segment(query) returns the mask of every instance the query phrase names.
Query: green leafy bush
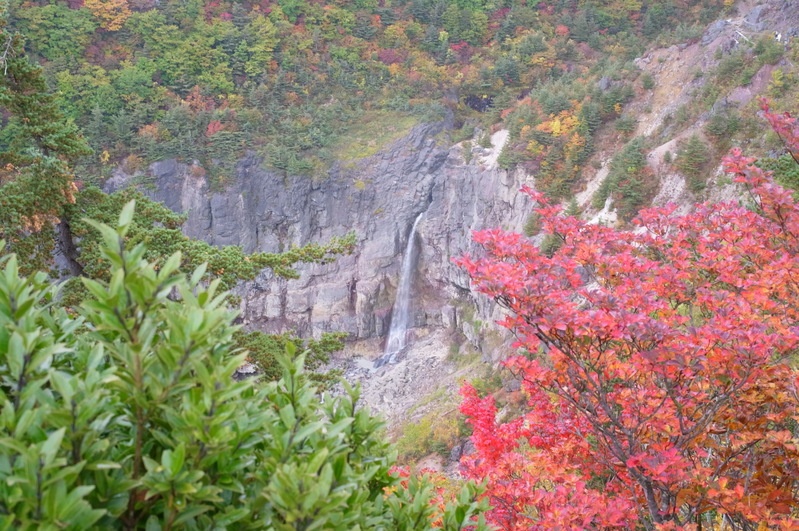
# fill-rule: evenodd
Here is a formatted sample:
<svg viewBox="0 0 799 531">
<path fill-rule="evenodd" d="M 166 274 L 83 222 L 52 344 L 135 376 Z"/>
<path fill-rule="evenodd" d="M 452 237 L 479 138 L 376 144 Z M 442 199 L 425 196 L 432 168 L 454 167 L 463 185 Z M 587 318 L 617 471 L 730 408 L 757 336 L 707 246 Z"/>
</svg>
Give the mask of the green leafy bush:
<svg viewBox="0 0 799 531">
<path fill-rule="evenodd" d="M 794 191 L 794 195 L 799 192 L 799 165 L 789 153 L 776 158 L 764 158 L 758 161 L 756 164 L 766 170 L 774 172 L 774 178 L 779 184 Z"/>
<path fill-rule="evenodd" d="M 641 79 L 642 85 L 645 90 L 652 90 L 655 86 L 655 82 L 653 77 L 651 73 L 647 72 L 642 75 Z"/>
<path fill-rule="evenodd" d="M 777 42 L 771 35 L 765 35 L 759 39 L 754 48 L 754 52 L 757 56 L 759 61 L 764 64 L 775 64 L 782 58 L 785 49 L 782 43 Z"/>
<path fill-rule="evenodd" d="M 633 132 L 637 126 L 637 121 L 635 117 L 628 114 L 624 114 L 617 119 L 615 123 L 615 127 L 617 131 L 627 134 L 629 134 Z"/>
<path fill-rule="evenodd" d="M 300 350 L 306 352 L 304 370 L 309 371 L 309 377 L 316 383 L 326 385 L 331 384 L 340 375 L 340 371 L 316 372 L 323 364 L 329 362 L 331 353 L 341 350 L 344 346 L 343 340 L 348 334 L 344 333 L 323 333 L 319 340 L 296 338 L 289 333 L 277 334 L 268 334 L 258 331 L 245 332 L 241 331 L 236 331 L 233 336 L 235 347 L 248 352 L 248 360 L 256 365 L 260 372 L 258 377 L 268 381 L 278 380 L 282 374 L 282 367 L 277 361 L 280 356 L 290 344 L 298 346 Z"/>
<path fill-rule="evenodd" d="M 727 139 L 736 133 L 740 127 L 740 116 L 734 112 L 725 111 L 712 114 L 705 128 L 705 132 L 709 135 L 713 137 L 716 142 L 721 142 Z"/>
<path fill-rule="evenodd" d="M 133 202 L 123 209 L 117 229 L 95 223 L 104 240 L 103 254 L 113 264 L 107 280 L 84 280 L 91 297 L 76 316 L 57 305 L 57 289 L 48 284 L 43 273 L 21 278 L 15 254 L 0 258 L 0 496 L 0 527 L 19 529 L 271 529 L 423 529 L 437 516 L 443 517 L 444 529 L 461 529 L 486 507 L 474 501 L 478 490 L 469 484 L 441 515 L 430 502 L 435 492 L 425 478 L 411 478 L 404 489 L 390 469 L 396 457 L 379 433 L 381 424 L 364 409 L 356 409 L 358 390 L 345 385 L 345 396 L 320 400 L 302 371 L 303 354 L 293 361 L 294 347 L 287 343 L 286 355 L 277 358 L 283 369 L 281 380 L 257 387 L 251 380 L 236 382 L 230 378 L 247 354 L 233 350 L 231 318 L 217 279 L 202 287 L 203 265 L 188 278 L 179 272 L 180 252 L 159 265 L 145 260 L 145 245 L 123 246 L 133 215 Z"/>
</svg>

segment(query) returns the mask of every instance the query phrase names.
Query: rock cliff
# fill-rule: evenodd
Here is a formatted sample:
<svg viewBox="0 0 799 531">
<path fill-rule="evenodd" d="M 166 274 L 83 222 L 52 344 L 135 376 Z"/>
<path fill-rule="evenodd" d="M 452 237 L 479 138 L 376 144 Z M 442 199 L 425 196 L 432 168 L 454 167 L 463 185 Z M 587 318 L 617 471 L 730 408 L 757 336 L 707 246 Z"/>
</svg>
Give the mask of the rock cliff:
<svg viewBox="0 0 799 531">
<path fill-rule="evenodd" d="M 493 148 L 475 148 L 467 165 L 461 146 L 448 147 L 439 141 L 444 124 L 421 125 L 374 157 L 334 166 L 325 180 L 286 176 L 266 170 L 259 159 L 252 155 L 238 162 L 236 179 L 226 190 L 212 190 L 204 175 L 193 166 L 168 159 L 151 165 L 146 176 L 135 177 L 118 170 L 105 187 L 109 192 L 134 182 L 148 181 L 141 190 L 175 211 L 188 213 L 185 234 L 218 245 L 240 245 L 247 251 L 275 251 L 356 231 L 359 244 L 354 254 L 328 264 L 301 266 L 298 280 L 280 279 L 267 272 L 237 288 L 242 298 L 242 315 L 247 326 L 269 332 L 293 330 L 303 336 L 315 336 L 328 331 L 347 331 L 350 341 L 369 340 L 360 350 L 371 357 L 381 352 L 381 341 L 387 332 L 405 245 L 415 217 L 424 212 L 418 231 L 420 250 L 412 298 L 412 326 L 455 329 L 463 319 L 464 309 L 474 306 L 466 275 L 451 263 L 452 258 L 474 250 L 470 231 L 496 226 L 520 231 L 531 204 L 517 190 L 528 181 L 522 173 L 510 173 L 496 167 L 496 158 L 508 135 L 503 131 L 493 134 Z M 469 336 L 473 325 L 459 327 Z M 492 311 L 483 300 L 483 314 Z"/>
</svg>

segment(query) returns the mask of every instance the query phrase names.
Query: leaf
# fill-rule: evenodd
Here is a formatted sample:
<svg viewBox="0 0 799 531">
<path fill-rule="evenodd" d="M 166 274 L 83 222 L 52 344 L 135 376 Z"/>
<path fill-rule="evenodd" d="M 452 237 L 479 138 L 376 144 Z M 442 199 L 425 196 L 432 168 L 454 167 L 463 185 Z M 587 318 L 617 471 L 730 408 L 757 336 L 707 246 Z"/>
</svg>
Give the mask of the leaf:
<svg viewBox="0 0 799 531">
<path fill-rule="evenodd" d="M 41 454 L 44 456 L 44 465 L 50 465 L 55 458 L 57 453 L 60 449 L 61 443 L 66 429 L 63 427 L 51 433 L 42 445 L 40 449 Z"/>
<path fill-rule="evenodd" d="M 131 200 L 124 205 L 120 213 L 117 225 L 120 228 L 124 228 L 129 226 L 132 222 L 135 210 L 136 202 L 135 200 Z"/>
</svg>

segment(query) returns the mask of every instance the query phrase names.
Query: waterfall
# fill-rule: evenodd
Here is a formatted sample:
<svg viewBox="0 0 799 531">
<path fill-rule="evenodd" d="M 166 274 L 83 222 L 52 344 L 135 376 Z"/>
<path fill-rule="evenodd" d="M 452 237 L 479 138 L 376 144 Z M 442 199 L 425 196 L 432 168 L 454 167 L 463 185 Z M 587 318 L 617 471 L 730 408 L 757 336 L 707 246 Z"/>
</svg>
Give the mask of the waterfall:
<svg viewBox="0 0 799 531">
<path fill-rule="evenodd" d="M 396 358 L 406 345 L 406 338 L 410 315 L 410 301 L 412 278 L 416 260 L 417 251 L 415 243 L 416 229 L 423 213 L 416 217 L 409 235 L 402 263 L 399 282 L 396 297 L 392 311 L 392 317 L 384 354 L 382 358 L 384 363 L 396 363 Z"/>
</svg>

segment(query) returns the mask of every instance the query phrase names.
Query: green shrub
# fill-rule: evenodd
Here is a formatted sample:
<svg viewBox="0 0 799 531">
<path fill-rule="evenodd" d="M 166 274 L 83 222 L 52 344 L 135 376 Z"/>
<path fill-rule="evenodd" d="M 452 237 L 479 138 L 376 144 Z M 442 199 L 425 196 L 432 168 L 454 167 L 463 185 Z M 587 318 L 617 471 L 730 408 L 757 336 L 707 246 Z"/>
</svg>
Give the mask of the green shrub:
<svg viewBox="0 0 799 531">
<path fill-rule="evenodd" d="M 759 65 L 749 65 L 741 72 L 741 76 L 739 82 L 740 86 L 746 86 L 752 83 L 752 79 L 759 69 Z"/>
<path fill-rule="evenodd" d="M 563 239 L 559 236 L 555 234 L 547 234 L 544 238 L 541 243 L 540 248 L 541 253 L 549 257 L 553 256 L 557 251 L 564 243 Z"/>
<path fill-rule="evenodd" d="M 731 112 L 721 112 L 712 114 L 705 128 L 705 132 L 712 137 L 718 142 L 729 139 L 733 135 L 738 132 L 740 125 L 740 117 L 737 113 Z"/>
<path fill-rule="evenodd" d="M 646 72 L 641 76 L 642 85 L 645 90 L 651 90 L 655 87 L 655 83 L 654 78 L 651 73 Z"/>
<path fill-rule="evenodd" d="M 432 419 L 429 415 L 416 422 L 410 422 L 405 426 L 403 434 L 397 442 L 397 450 L 403 459 L 418 459 L 432 452 L 433 439 L 432 428 Z"/>
<path fill-rule="evenodd" d="M 540 214 L 533 212 L 527 216 L 525 223 L 523 227 L 523 234 L 528 237 L 532 237 L 536 235 L 541 229 L 540 222 Z"/>
<path fill-rule="evenodd" d="M 799 191 L 799 165 L 789 153 L 777 158 L 763 158 L 756 163 L 764 169 L 769 171 L 773 171 L 775 180 L 781 185 L 794 191 L 795 196 Z"/>
<path fill-rule="evenodd" d="M 607 176 L 602 182 L 592 197 L 592 207 L 596 209 L 603 209 L 607 200 L 610 196 L 613 188 L 613 183 Z"/>
<path fill-rule="evenodd" d="M 572 197 L 569 201 L 564 211 L 564 216 L 571 217 L 579 217 L 581 213 L 576 198 Z"/>
<path fill-rule="evenodd" d="M 720 61 L 716 71 L 717 80 L 722 83 L 727 83 L 733 81 L 737 75 L 743 71 L 746 65 L 744 54 L 741 52 L 735 52 Z"/>
<path fill-rule="evenodd" d="M 260 369 L 259 378 L 268 381 L 278 380 L 282 374 L 282 368 L 277 359 L 285 351 L 289 344 L 306 353 L 304 368 L 315 383 L 326 385 L 332 383 L 339 376 L 340 371 L 315 372 L 323 365 L 330 361 L 330 354 L 343 349 L 344 345 L 342 341 L 347 335 L 346 333 L 323 333 L 319 340 L 297 338 L 288 333 L 278 334 L 268 334 L 258 331 L 244 332 L 239 330 L 233 333 L 234 348 L 248 351 L 248 359 Z"/>
<path fill-rule="evenodd" d="M 491 138 L 491 134 L 490 131 L 485 131 L 478 141 L 478 145 L 486 149 L 491 149 L 493 146 Z"/>
<path fill-rule="evenodd" d="M 646 166 L 646 158 L 643 153 L 644 147 L 644 140 L 641 136 L 629 142 L 614 158 L 611 163 L 608 175 L 600 185 L 592 198 L 592 207 L 599 209 L 603 208 L 607 198 L 613 195 L 617 202 L 617 208 L 622 219 L 629 219 L 634 216 L 651 193 L 651 185 Z"/>
<path fill-rule="evenodd" d="M 235 528 L 282 530 L 303 529 L 417 529 L 413 522 L 428 522 L 433 515 L 432 490 L 426 479 L 412 478 L 405 489 L 389 471 L 395 455 L 379 434 L 380 422 L 355 407 L 359 390 L 346 386 L 346 395 L 321 401 L 302 371 L 303 355 L 296 356 L 292 344 L 278 360 L 284 372 L 280 381 L 260 386 L 249 380 L 234 382 L 231 377 L 246 355 L 233 350 L 231 318 L 217 280 L 201 287 L 204 265 L 188 278 L 178 272 L 179 252 L 159 266 L 144 260 L 145 246 L 122 247 L 133 216 L 133 203 L 124 207 L 117 229 L 97 224 L 105 242 L 103 253 L 113 263 L 108 281 L 84 280 L 91 297 L 75 316 L 57 305 L 57 292 L 42 273 L 20 278 L 15 255 L 0 258 L 0 375 L 0 493 L 3 527 L 19 529 L 212 529 Z M 476 488 L 466 484 L 459 502 L 451 504 L 444 514 L 445 529 L 459 529 L 486 506 L 475 502 Z"/>
<path fill-rule="evenodd" d="M 784 53 L 784 48 L 783 44 L 779 43 L 770 35 L 765 35 L 759 39 L 754 48 L 754 51 L 759 61 L 763 64 L 768 64 L 772 65 L 777 63 L 782 57 Z"/>
<path fill-rule="evenodd" d="M 616 130 L 626 134 L 632 133 L 635 129 L 637 125 L 637 120 L 633 116 L 628 114 L 624 114 L 617 119 L 615 125 Z"/>
</svg>

